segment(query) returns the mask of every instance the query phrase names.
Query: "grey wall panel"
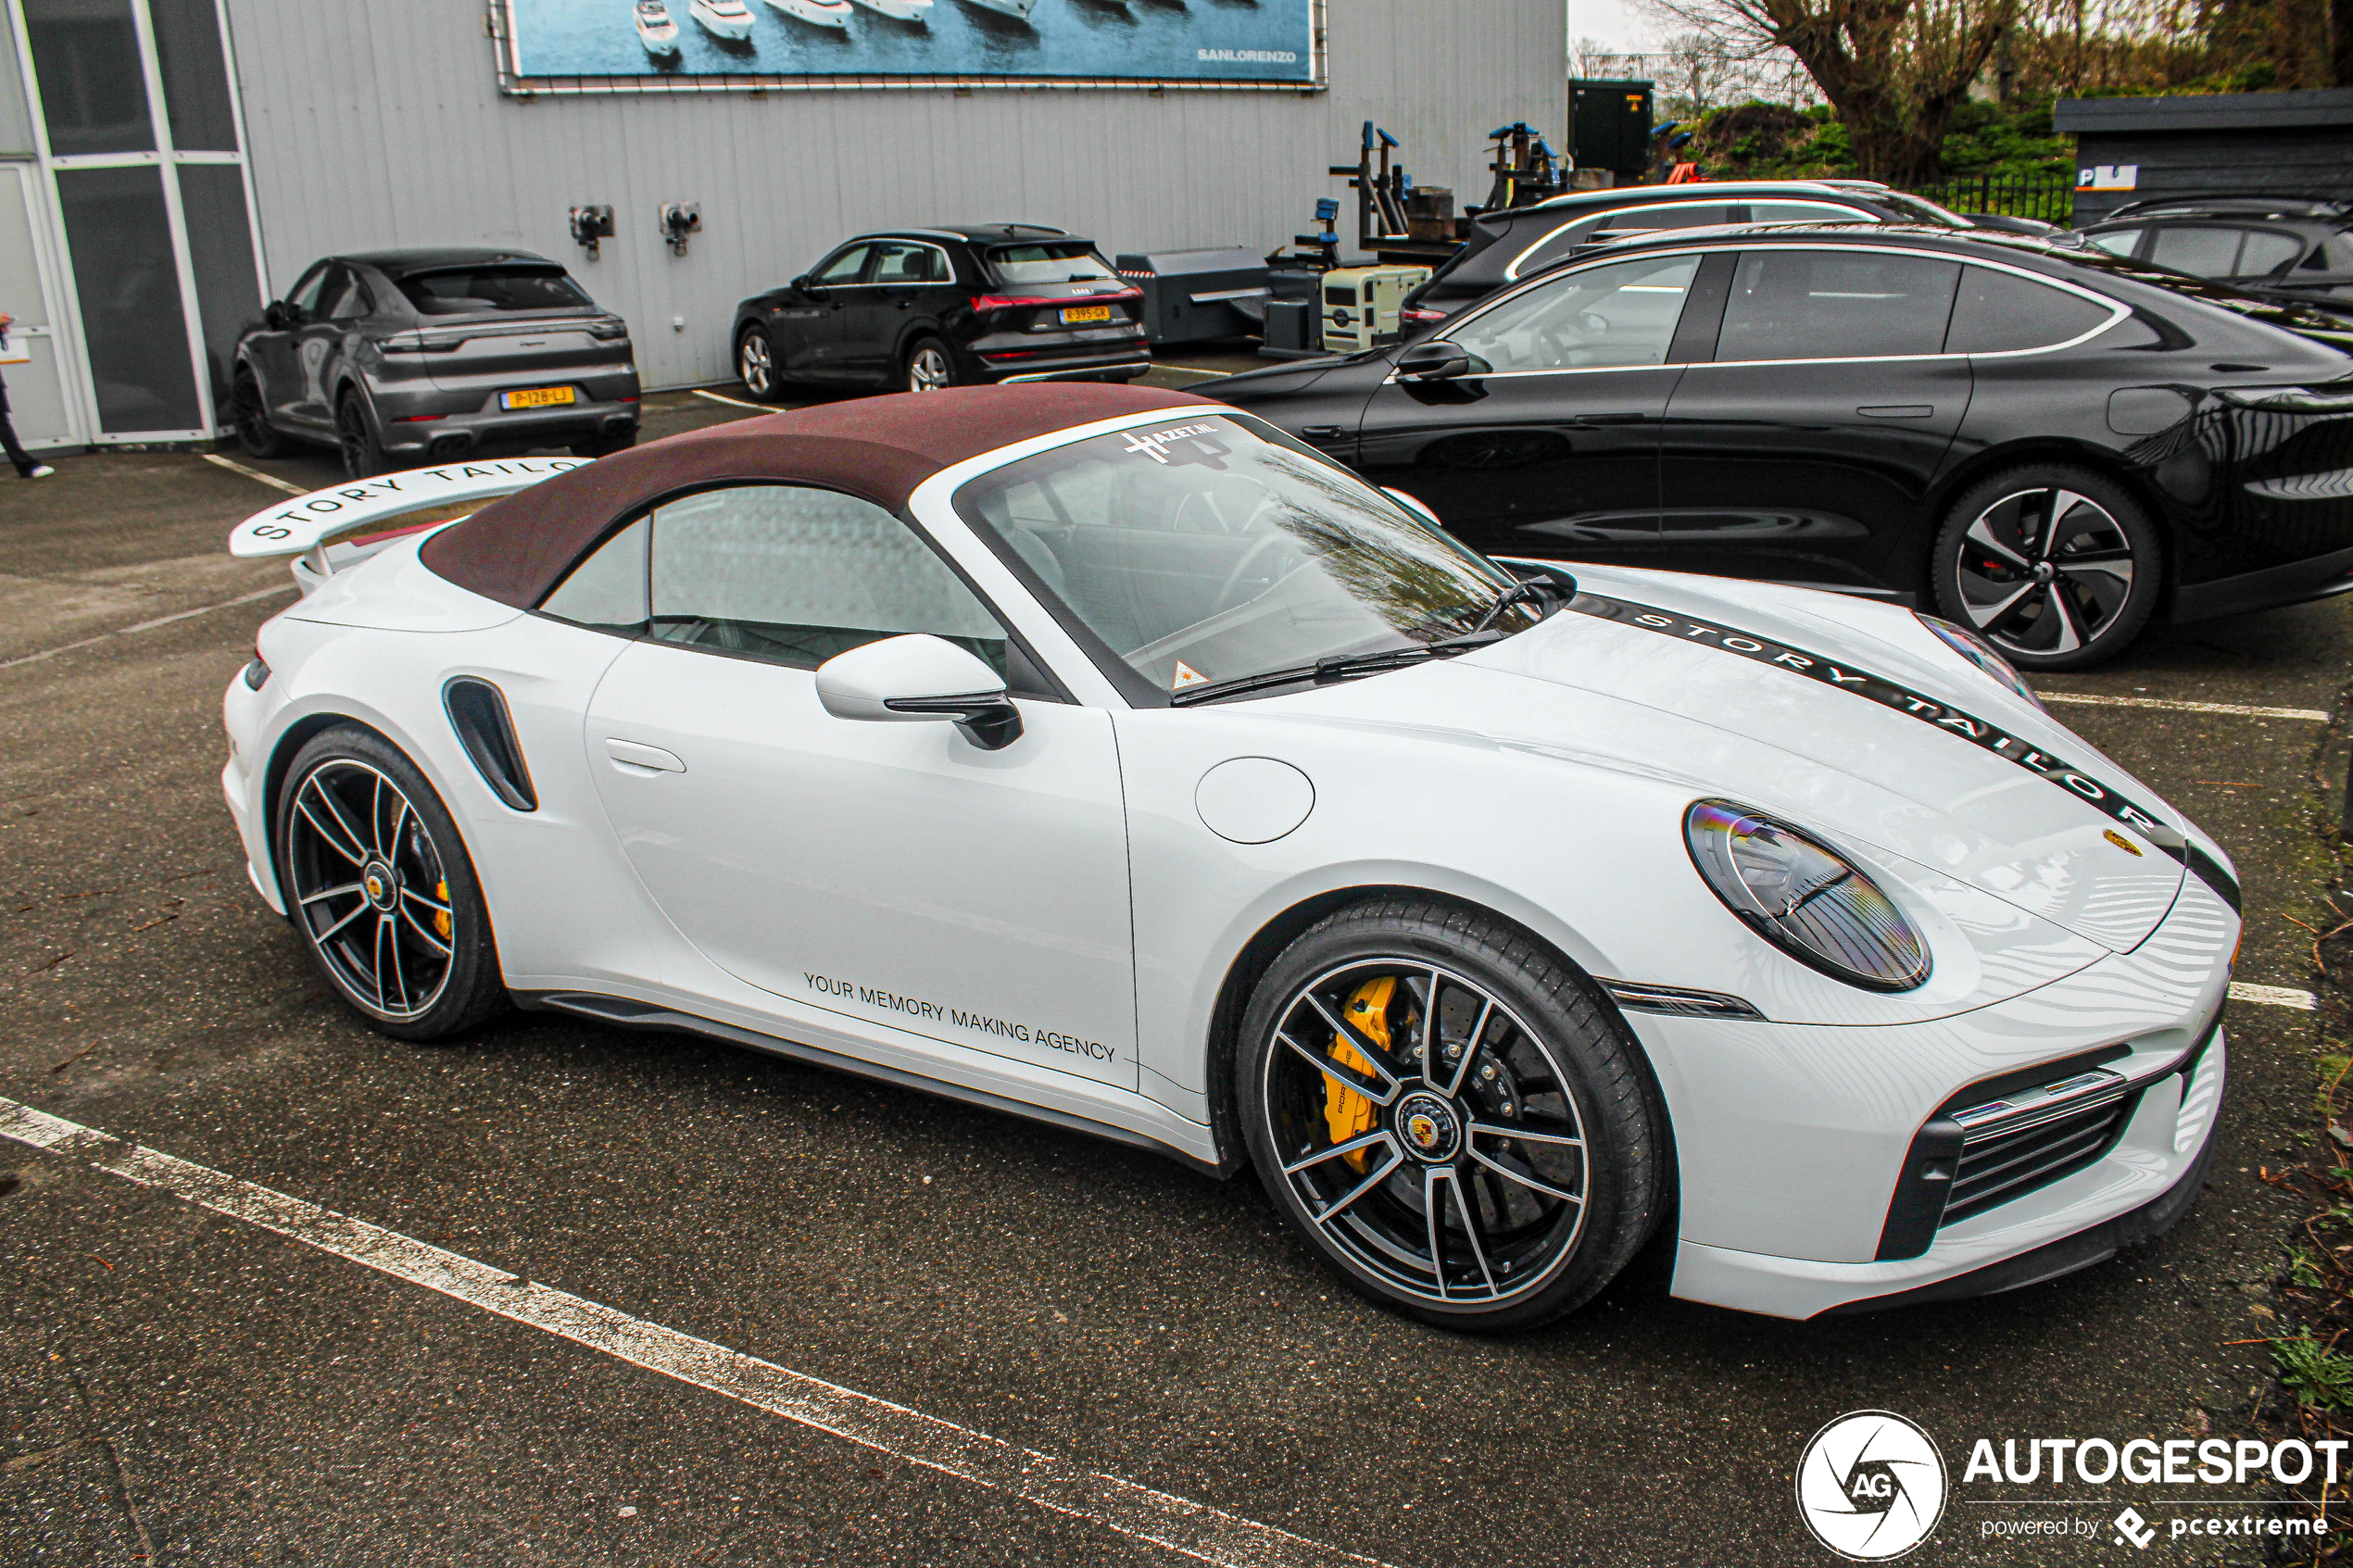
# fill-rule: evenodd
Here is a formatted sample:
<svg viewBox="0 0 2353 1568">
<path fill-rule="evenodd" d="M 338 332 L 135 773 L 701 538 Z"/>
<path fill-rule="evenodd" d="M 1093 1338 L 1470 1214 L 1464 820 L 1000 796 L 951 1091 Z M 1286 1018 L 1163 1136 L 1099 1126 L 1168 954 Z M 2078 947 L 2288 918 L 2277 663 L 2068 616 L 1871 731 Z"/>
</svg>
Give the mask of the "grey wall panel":
<svg viewBox="0 0 2353 1568">
<path fill-rule="evenodd" d="M 1353 159 L 1361 121 L 1375 118 L 1399 139 L 1417 182 L 1453 187 L 1459 206 L 1485 195 L 1485 131 L 1524 118 L 1560 142 L 1566 16 L 1555 0 L 1331 0 L 1328 94 L 924 89 L 507 99 L 497 94 L 481 0 L 406 0 L 396 6 L 287 6 L 277 0 L 227 0 L 269 277 L 282 291 L 313 257 L 332 251 L 444 243 L 514 244 L 565 260 L 595 296 L 631 319 L 648 386 L 688 384 L 728 375 L 727 332 L 737 299 L 796 274 L 847 232 L 888 224 L 998 218 L 1057 223 L 1091 235 L 1109 252 L 1238 244 L 1268 250 L 1308 228 L 1315 197 L 1351 195 L 1324 168 Z M 568 239 L 565 209 L 584 202 L 613 205 L 619 232 L 594 264 Z M 706 230 L 678 259 L 655 236 L 657 206 L 677 198 L 700 202 Z"/>
<path fill-rule="evenodd" d="M 2137 188 L 2130 192 L 2077 192 L 2074 207 L 2075 226 L 2101 220 L 2121 205 L 2171 195 L 2239 192 L 2353 199 L 2353 132 L 2342 128 L 2323 131 L 2238 132 L 2184 134 L 2084 132 L 2079 135 L 2076 160 L 2079 167 L 2138 165 Z"/>
<path fill-rule="evenodd" d="M 11 18 L 0 14 L 0 157 L 31 157 L 35 151 L 31 117 L 22 78 Z"/>
</svg>

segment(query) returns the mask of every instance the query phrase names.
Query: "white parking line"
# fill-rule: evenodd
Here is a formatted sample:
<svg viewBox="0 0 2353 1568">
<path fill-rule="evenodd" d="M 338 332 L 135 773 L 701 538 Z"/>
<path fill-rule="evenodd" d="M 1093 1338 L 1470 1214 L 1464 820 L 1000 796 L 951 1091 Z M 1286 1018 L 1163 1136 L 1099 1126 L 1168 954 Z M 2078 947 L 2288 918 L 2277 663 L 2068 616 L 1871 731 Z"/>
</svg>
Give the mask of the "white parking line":
<svg viewBox="0 0 2353 1568">
<path fill-rule="evenodd" d="M 695 389 L 693 395 L 714 402 L 743 408 L 764 414 L 785 411 L 774 406 L 752 403 L 726 396 L 702 389 Z"/>
<path fill-rule="evenodd" d="M 1235 373 L 1229 370 L 1211 370 L 1172 364 L 1155 363 L 1151 369 L 1159 371 L 1200 376 L 1210 378 L 1222 377 Z"/>
<path fill-rule="evenodd" d="M 2326 722 L 2333 717 L 2327 710 L 2206 702 L 2188 700 L 2038 690 L 2036 696 L 2046 704 L 2052 703 L 2134 708 L 2262 718 L 2275 718 Z"/>
<path fill-rule="evenodd" d="M 0 1135 L 72 1159 L 515 1322 L 914 1464 L 997 1490 L 1223 1568 L 1335 1568 L 1340 1564 L 1385 1565 L 1249 1519 L 1099 1472 L 661 1326 L 410 1237 L 0 1098 Z"/>
<path fill-rule="evenodd" d="M 220 610 L 295 591 L 298 584 L 289 582 L 283 584 L 256 591 L 235 598 L 157 618 L 31 654 L 0 661 L 0 670 L 44 660 L 69 652 L 98 645 L 115 637 L 132 634 Z"/>
<path fill-rule="evenodd" d="M 301 495 L 310 493 L 295 484 L 239 463 L 220 455 L 208 453 L 200 455 L 208 462 L 290 495 Z"/>
<path fill-rule="evenodd" d="M 2309 1010 L 2317 1010 L 2317 998 L 2313 993 L 2300 989 L 2233 982 L 2229 987 L 2229 997 L 2233 1001 Z"/>
</svg>

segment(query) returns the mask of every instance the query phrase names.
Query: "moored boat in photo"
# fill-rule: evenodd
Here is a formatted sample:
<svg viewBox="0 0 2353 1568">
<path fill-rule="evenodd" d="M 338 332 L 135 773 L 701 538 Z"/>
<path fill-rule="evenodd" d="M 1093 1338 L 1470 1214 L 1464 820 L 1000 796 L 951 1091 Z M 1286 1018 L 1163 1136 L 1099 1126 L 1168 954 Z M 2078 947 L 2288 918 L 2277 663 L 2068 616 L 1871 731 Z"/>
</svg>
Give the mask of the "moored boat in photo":
<svg viewBox="0 0 2353 1568">
<path fill-rule="evenodd" d="M 741 41 L 749 38 L 756 19 L 745 0 L 690 0 L 689 15 L 707 31 L 722 39 Z"/>
<path fill-rule="evenodd" d="M 780 13 L 814 26 L 846 30 L 851 7 L 847 0 L 766 0 L 769 6 Z"/>
<path fill-rule="evenodd" d="M 640 42 L 648 54 L 658 56 L 675 55 L 679 52 L 678 27 L 663 0 L 635 0 L 634 26 Z"/>
</svg>

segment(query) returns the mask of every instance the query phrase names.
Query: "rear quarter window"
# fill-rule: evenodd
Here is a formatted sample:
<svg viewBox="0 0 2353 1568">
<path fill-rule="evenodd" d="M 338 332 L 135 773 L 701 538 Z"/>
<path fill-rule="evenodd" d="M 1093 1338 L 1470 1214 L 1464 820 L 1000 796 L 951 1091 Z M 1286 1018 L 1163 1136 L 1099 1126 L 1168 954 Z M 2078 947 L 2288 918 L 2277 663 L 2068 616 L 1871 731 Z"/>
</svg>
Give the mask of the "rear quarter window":
<svg viewBox="0 0 2353 1568">
<path fill-rule="evenodd" d="M 1983 354 L 2048 347 L 2081 336 L 2108 321 L 2115 312 L 2081 296 L 2004 270 L 1972 265 L 1965 268 L 1945 342 L 1945 352 Z"/>
</svg>

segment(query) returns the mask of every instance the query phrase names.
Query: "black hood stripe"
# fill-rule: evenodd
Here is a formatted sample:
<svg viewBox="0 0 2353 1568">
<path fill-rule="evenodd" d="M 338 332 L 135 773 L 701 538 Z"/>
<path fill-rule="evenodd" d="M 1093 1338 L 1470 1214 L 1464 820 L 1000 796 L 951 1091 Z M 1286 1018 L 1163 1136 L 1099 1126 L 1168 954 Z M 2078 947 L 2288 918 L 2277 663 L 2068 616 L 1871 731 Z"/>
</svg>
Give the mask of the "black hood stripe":
<svg viewBox="0 0 2353 1568">
<path fill-rule="evenodd" d="M 2113 819 L 2131 827 L 2184 866 L 2237 911 L 2243 908 L 2239 884 L 2220 863 L 2179 831 L 2080 769 L 1977 716 L 1867 671 L 1735 630 L 1698 621 L 1667 610 L 1579 590 L 1568 603 L 1569 609 L 1682 641 L 1698 642 L 1840 689 L 1908 716 L 2032 771 Z"/>
</svg>

